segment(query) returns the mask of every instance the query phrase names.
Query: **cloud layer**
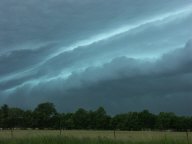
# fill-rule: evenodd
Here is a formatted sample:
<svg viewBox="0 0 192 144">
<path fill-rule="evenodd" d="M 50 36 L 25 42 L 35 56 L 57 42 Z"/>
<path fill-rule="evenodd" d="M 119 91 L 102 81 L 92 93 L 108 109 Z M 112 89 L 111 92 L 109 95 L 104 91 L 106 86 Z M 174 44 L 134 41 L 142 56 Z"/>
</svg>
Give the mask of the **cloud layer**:
<svg viewBox="0 0 192 144">
<path fill-rule="evenodd" d="M 146 108 L 154 112 L 165 111 L 172 111 L 181 114 L 192 114 L 189 109 L 191 108 L 190 104 L 192 91 L 192 59 L 191 55 L 192 51 L 191 35 L 192 25 L 192 3 L 188 0 L 184 1 L 176 0 L 169 2 L 165 0 L 161 1 L 148 0 L 144 2 L 142 1 L 124 0 L 120 2 L 113 0 L 109 2 L 99 0 L 95 2 L 86 0 L 82 2 L 74 0 L 70 1 L 50 0 L 43 4 L 35 0 L 23 1 L 18 2 L 11 0 L 7 1 L 3 0 L 0 9 L 0 17 L 1 15 L 0 27 L 0 104 L 7 103 L 16 106 L 31 108 L 37 104 L 44 101 L 53 101 L 59 110 L 64 111 L 71 111 L 79 107 L 83 107 L 91 109 L 99 106 L 103 106 L 111 113 L 125 112 L 131 110 L 141 110 Z"/>
</svg>

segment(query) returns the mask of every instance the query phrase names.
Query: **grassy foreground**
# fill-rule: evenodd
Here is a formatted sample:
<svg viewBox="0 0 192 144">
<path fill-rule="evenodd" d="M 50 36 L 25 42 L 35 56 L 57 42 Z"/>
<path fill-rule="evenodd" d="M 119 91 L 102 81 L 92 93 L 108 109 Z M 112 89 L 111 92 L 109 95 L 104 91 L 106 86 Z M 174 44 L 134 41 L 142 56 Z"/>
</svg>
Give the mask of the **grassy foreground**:
<svg viewBox="0 0 192 144">
<path fill-rule="evenodd" d="M 61 136 L 59 132 L 60 131 L 56 131 L 42 130 L 44 131 L 36 130 L 18 130 L 13 132 L 12 136 L 10 131 L 0 131 L 0 144 L 192 144 L 191 138 L 192 134 L 190 132 L 187 139 L 187 137 L 186 132 L 141 132 L 117 131 L 115 134 L 115 138 L 114 136 L 114 132 L 112 131 L 74 131 L 76 130 L 70 131 L 62 131 Z"/>
<path fill-rule="evenodd" d="M 104 138 L 90 139 L 92 138 L 82 138 L 66 137 L 57 137 L 52 136 L 48 137 L 45 137 L 31 138 L 15 139 L 17 138 L 11 139 L 1 139 L 0 142 L 2 144 L 188 144 L 187 142 L 181 141 L 177 141 L 169 139 L 155 140 L 147 141 L 141 142 L 143 141 L 132 142 L 134 141 L 127 141 L 115 140 Z"/>
</svg>

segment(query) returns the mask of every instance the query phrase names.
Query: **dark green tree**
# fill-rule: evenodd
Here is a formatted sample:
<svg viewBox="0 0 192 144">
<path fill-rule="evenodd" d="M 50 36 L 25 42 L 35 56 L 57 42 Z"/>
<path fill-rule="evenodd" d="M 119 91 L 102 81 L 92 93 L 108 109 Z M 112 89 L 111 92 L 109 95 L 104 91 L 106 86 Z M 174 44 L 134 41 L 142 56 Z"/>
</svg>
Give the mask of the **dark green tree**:
<svg viewBox="0 0 192 144">
<path fill-rule="evenodd" d="M 9 113 L 9 109 L 8 105 L 4 104 L 1 108 L 1 117 L 2 119 L 1 120 L 2 128 L 5 129 L 9 127 L 8 123 Z"/>
<path fill-rule="evenodd" d="M 2 128 L 3 124 L 2 123 L 3 117 L 3 113 L 1 107 L 0 109 L 0 128 Z"/>
<path fill-rule="evenodd" d="M 176 118 L 175 114 L 174 113 L 160 112 L 158 116 L 157 117 L 157 123 L 156 124 L 158 129 L 164 130 L 168 129 L 172 129 L 174 124 L 174 122 Z"/>
<path fill-rule="evenodd" d="M 53 128 L 51 127 L 55 124 L 51 123 L 53 122 L 52 120 L 55 116 L 57 113 L 57 112 L 53 103 L 47 102 L 46 103 L 42 103 L 38 105 L 35 109 L 33 113 L 33 118 L 34 126 L 40 128 L 40 129 L 47 128 Z"/>
<path fill-rule="evenodd" d="M 104 108 L 103 107 L 99 107 L 94 113 L 94 116 L 93 117 L 95 121 L 95 128 L 98 129 L 109 129 L 110 125 L 110 118 L 111 120 L 110 116 L 108 116 Z"/>
<path fill-rule="evenodd" d="M 31 110 L 28 110 L 24 112 L 23 116 L 23 120 L 22 125 L 23 123 L 23 128 L 31 128 L 35 127 L 33 121 L 33 116 L 34 118 L 33 113 Z"/>
<path fill-rule="evenodd" d="M 139 114 L 136 112 L 129 112 L 126 117 L 125 129 L 130 130 L 140 130 L 141 128 L 139 121 Z"/>
<path fill-rule="evenodd" d="M 23 119 L 24 111 L 22 109 L 18 108 L 9 108 L 8 115 L 7 123 L 9 128 L 12 128 L 17 127 L 22 128 L 23 126 Z"/>
<path fill-rule="evenodd" d="M 139 125 L 140 129 L 145 129 L 143 130 L 148 129 L 154 129 L 156 121 L 156 116 L 148 111 L 149 110 L 143 110 L 143 111 L 139 113 Z"/>
<path fill-rule="evenodd" d="M 64 120 L 63 119 L 64 123 L 61 124 L 63 125 L 65 129 L 75 129 L 74 118 L 73 120 L 74 114 L 72 113 L 67 113 L 66 115 L 65 113 Z"/>
<path fill-rule="evenodd" d="M 87 111 L 81 108 L 79 108 L 74 114 L 73 119 L 75 128 L 78 129 L 87 129 L 89 124 L 87 123 L 89 122 L 88 113 Z"/>
<path fill-rule="evenodd" d="M 127 130 L 125 126 L 127 117 L 127 114 L 117 114 L 119 115 L 115 115 L 111 120 L 111 125 L 112 129 L 117 130 Z"/>
</svg>

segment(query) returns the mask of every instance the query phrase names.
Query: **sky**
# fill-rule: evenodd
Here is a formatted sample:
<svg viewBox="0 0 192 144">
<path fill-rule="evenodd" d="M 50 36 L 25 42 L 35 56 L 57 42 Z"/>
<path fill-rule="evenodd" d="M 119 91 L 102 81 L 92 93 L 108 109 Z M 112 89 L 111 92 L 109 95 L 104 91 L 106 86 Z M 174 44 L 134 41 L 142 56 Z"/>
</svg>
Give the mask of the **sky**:
<svg viewBox="0 0 192 144">
<path fill-rule="evenodd" d="M 158 113 L 162 111 L 169 112 L 173 112 L 180 115 L 192 115 L 192 35 L 192 0 L 79 0 L 4 0 L 0 0 L 0 105 L 7 104 L 14 107 L 18 107 L 28 109 L 32 109 L 42 102 L 53 102 L 58 110 L 64 112 L 71 112 L 80 108 L 84 108 L 89 110 L 98 108 L 100 106 L 104 107 L 109 114 L 114 114 L 132 111 L 140 111 L 147 109 L 154 113 Z"/>
</svg>

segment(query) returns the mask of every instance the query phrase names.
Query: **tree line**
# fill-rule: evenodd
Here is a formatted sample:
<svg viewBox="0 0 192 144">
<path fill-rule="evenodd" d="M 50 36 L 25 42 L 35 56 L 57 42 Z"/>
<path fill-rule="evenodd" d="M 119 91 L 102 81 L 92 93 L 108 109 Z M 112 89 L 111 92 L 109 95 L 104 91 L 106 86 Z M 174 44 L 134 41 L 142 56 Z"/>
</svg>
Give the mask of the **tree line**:
<svg viewBox="0 0 192 144">
<path fill-rule="evenodd" d="M 58 113 L 53 103 L 47 102 L 46 103 L 42 103 L 38 105 L 34 110 L 25 110 L 18 108 L 13 108 L 6 105 L 1 106 L 0 111 L 0 129 L 11 129 L 15 128 L 26 129 L 30 128 L 35 129 L 67 129 L 102 130 L 133 130 L 137 131 L 142 130 L 168 130 L 181 131 L 192 130 L 192 116 L 178 116 L 173 113 L 167 112 L 161 112 L 157 114 L 150 113 L 147 109 L 140 112 L 130 112 L 113 116 L 108 115 L 103 107 L 100 107 L 94 111 L 88 111 L 82 108 L 79 109 L 73 113 Z"/>
</svg>

